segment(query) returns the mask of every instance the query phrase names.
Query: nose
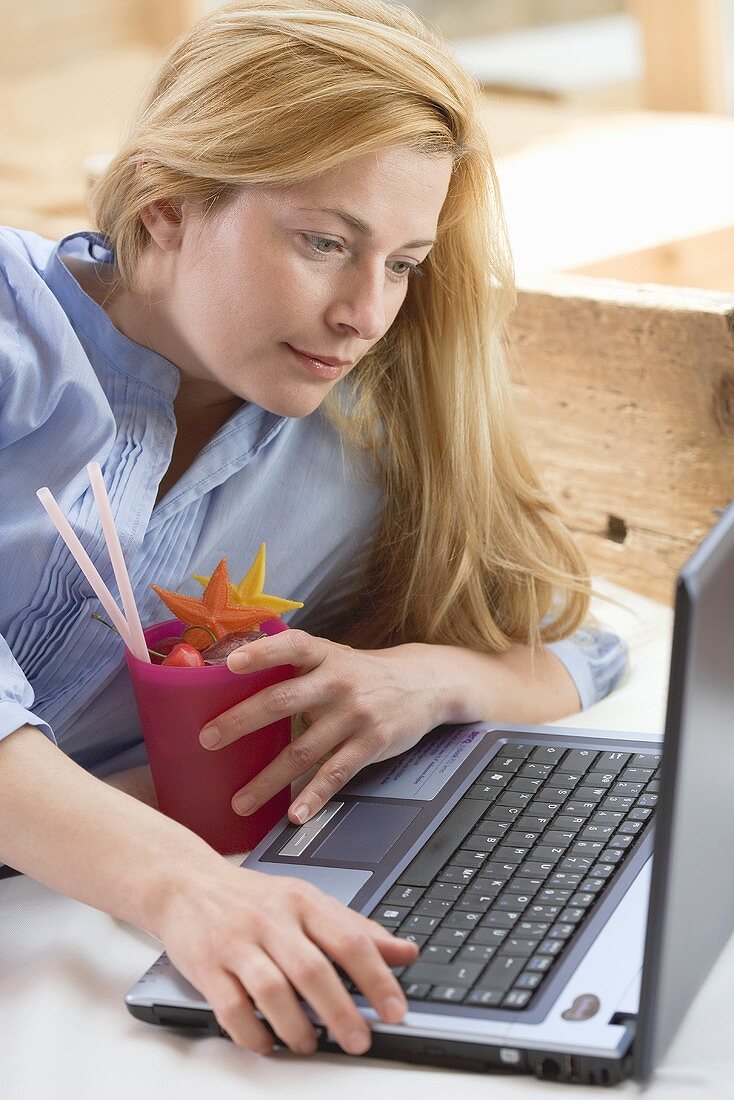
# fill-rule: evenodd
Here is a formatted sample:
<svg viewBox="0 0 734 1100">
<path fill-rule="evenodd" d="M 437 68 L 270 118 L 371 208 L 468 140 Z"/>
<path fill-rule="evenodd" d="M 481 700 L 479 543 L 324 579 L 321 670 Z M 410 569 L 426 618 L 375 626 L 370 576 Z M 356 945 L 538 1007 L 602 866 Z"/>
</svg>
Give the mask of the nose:
<svg viewBox="0 0 734 1100">
<path fill-rule="evenodd" d="M 393 319 L 387 312 L 387 297 L 389 293 L 384 266 L 378 263 L 356 267 L 348 273 L 344 268 L 339 273 L 332 293 L 326 317 L 329 324 L 338 329 L 345 326 L 353 330 L 361 340 L 374 342 L 384 335 Z"/>
</svg>

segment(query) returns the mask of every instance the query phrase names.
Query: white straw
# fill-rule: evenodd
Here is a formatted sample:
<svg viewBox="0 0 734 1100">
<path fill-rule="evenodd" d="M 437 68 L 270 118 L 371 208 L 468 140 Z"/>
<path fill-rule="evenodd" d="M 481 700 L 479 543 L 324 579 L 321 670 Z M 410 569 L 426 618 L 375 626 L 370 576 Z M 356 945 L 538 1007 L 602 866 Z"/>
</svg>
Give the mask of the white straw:
<svg viewBox="0 0 734 1100">
<path fill-rule="evenodd" d="M 127 569 L 125 563 L 108 496 L 99 463 L 91 462 L 86 466 L 100 516 L 108 551 L 121 597 L 132 643 L 132 651 L 137 658 L 151 663 L 149 656 Z"/>
<path fill-rule="evenodd" d="M 47 486 L 38 489 L 36 495 L 47 512 L 112 621 L 128 648 L 134 652 L 131 642 L 127 623 L 97 570 L 68 522 Z"/>
</svg>

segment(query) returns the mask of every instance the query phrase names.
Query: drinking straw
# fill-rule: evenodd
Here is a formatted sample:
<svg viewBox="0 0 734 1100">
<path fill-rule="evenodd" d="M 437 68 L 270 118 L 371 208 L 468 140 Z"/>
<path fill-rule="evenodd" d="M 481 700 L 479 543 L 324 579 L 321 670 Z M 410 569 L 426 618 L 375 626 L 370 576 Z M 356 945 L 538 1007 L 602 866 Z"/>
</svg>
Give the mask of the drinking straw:
<svg viewBox="0 0 734 1100">
<path fill-rule="evenodd" d="M 149 656 L 127 569 L 125 563 L 108 496 L 104 483 L 99 462 L 89 462 L 86 467 L 100 516 L 108 551 L 122 601 L 132 643 L 129 647 L 135 656 L 150 663 Z"/>
<path fill-rule="evenodd" d="M 51 519 L 115 626 L 123 641 L 131 651 L 135 652 L 131 643 L 129 631 L 127 623 L 97 570 L 78 539 L 48 487 L 38 489 L 36 495 Z"/>
</svg>

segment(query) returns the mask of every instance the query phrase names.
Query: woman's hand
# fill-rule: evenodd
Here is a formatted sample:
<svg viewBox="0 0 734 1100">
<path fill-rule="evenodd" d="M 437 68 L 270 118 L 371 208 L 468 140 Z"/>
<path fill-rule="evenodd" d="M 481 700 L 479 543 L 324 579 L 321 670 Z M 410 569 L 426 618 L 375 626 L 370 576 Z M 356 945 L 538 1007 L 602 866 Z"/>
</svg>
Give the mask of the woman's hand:
<svg viewBox="0 0 734 1100">
<path fill-rule="evenodd" d="M 383 650 L 357 650 L 295 629 L 257 640 L 229 654 L 227 663 L 231 671 L 245 673 L 288 663 L 300 669 L 299 676 L 264 689 L 220 715 L 201 732 L 201 744 L 215 751 L 278 719 L 305 712 L 312 724 L 232 799 L 233 809 L 244 815 L 252 813 L 290 783 L 330 755 L 300 793 L 289 812 L 294 823 L 309 819 L 365 765 L 397 755 L 417 743 L 424 734 L 448 719 L 447 690 L 448 679 L 440 659 L 441 647 L 410 643 Z M 220 740 L 214 745 L 209 735 L 214 725 Z"/>
<path fill-rule="evenodd" d="M 312 1053 L 316 1048 L 315 1030 L 298 1001 L 299 994 L 312 1008 L 347 1053 L 364 1053 L 371 1044 L 370 1030 L 336 972 L 330 958 L 350 976 L 386 1023 L 399 1023 L 408 1008 L 405 996 L 389 967 L 405 966 L 416 960 L 419 948 L 410 941 L 399 939 L 375 923 L 300 879 L 268 875 L 237 867 L 223 861 L 193 868 L 183 887 L 177 887 L 161 908 L 163 914 L 155 932 L 162 939 L 169 959 L 209 1002 L 219 1023 L 237 1045 L 256 1053 L 272 1053 L 272 1036 L 255 1015 L 256 1007 L 281 1041 L 297 1053 Z"/>
</svg>

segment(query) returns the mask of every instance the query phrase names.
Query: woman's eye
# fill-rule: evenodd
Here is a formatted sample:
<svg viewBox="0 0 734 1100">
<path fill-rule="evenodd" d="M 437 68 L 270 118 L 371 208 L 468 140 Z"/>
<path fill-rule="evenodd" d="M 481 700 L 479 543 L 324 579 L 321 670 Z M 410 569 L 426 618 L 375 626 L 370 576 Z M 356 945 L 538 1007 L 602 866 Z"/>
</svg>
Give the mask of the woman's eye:
<svg viewBox="0 0 734 1100">
<path fill-rule="evenodd" d="M 317 235 L 304 233 L 300 235 L 308 244 L 313 250 L 321 255 L 330 255 L 332 250 L 323 250 L 318 244 L 332 245 L 341 250 L 342 245 L 338 242 L 331 239 Z M 400 282 L 413 275 L 424 275 L 423 269 L 417 264 L 410 264 L 406 261 L 395 261 L 394 263 L 403 268 L 403 271 L 392 271 L 392 276 Z"/>
</svg>

